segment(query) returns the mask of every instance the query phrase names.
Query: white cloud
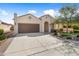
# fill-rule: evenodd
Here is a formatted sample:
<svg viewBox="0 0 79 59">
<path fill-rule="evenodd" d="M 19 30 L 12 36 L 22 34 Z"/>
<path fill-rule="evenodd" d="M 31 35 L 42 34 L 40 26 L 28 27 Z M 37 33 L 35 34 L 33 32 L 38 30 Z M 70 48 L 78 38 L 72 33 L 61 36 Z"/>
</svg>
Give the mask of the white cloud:
<svg viewBox="0 0 79 59">
<path fill-rule="evenodd" d="M 60 14 L 60 12 L 59 11 L 55 11 L 55 16 L 59 16 Z"/>
<path fill-rule="evenodd" d="M 50 9 L 43 11 L 44 14 L 48 14 L 54 17 L 59 15 L 59 12 L 55 10 L 51 9 Z"/>
<path fill-rule="evenodd" d="M 7 11 L 3 10 L 4 9 L 0 9 L 0 16 L 7 16 L 8 15 Z"/>
<path fill-rule="evenodd" d="M 6 10 L 0 9 L 0 20 L 4 21 L 4 22 L 13 24 L 12 15 L 12 14 L 7 12 Z"/>
<path fill-rule="evenodd" d="M 77 13 L 79 13 L 79 7 L 77 10 Z"/>
<path fill-rule="evenodd" d="M 44 14 L 48 14 L 54 17 L 55 17 L 55 11 L 52 9 L 47 10 L 43 11 Z"/>
<path fill-rule="evenodd" d="M 35 14 L 38 12 L 34 10 L 28 10 L 28 13 Z"/>
</svg>

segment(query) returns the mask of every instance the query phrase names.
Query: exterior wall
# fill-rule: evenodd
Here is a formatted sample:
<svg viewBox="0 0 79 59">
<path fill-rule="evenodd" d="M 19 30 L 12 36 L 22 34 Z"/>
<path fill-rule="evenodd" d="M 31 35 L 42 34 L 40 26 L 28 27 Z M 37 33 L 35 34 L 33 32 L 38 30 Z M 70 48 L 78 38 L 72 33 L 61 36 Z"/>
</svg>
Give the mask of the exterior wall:
<svg viewBox="0 0 79 59">
<path fill-rule="evenodd" d="M 41 21 L 37 18 L 32 16 L 33 15 L 25 15 L 27 16 L 19 17 L 17 19 L 17 23 L 31 23 L 34 24 L 32 23 L 39 24 L 40 24 Z M 29 18 L 30 17 L 32 18 Z"/>
<path fill-rule="evenodd" d="M 10 32 L 11 25 L 0 24 L 0 29 L 3 29 L 5 33 L 8 32 Z"/>
<path fill-rule="evenodd" d="M 42 29 L 43 25 L 41 20 L 40 25 L 40 32 L 43 32 L 43 27 Z"/>
<path fill-rule="evenodd" d="M 18 24 L 16 19 L 15 22 L 16 20 L 14 27 L 14 34 L 17 34 L 18 32 Z"/>
<path fill-rule="evenodd" d="M 58 24 L 54 24 L 54 29 L 59 30 L 57 29 L 62 29 L 63 27 L 64 26 L 60 23 Z"/>
</svg>

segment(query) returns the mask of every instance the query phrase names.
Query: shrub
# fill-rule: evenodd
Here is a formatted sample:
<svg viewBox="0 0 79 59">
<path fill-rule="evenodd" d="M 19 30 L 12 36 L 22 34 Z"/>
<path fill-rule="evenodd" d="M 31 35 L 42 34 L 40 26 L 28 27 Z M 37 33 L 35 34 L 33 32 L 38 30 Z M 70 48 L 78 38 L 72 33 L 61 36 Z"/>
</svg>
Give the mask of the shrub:
<svg viewBox="0 0 79 59">
<path fill-rule="evenodd" d="M 79 35 L 76 36 L 79 38 Z"/>
<path fill-rule="evenodd" d="M 5 39 L 6 37 L 4 33 L 4 30 L 2 29 L 0 29 L 0 41 Z"/>
<path fill-rule="evenodd" d="M 63 37 L 67 37 L 71 36 L 71 33 L 66 32 L 62 32 L 61 35 Z"/>
<path fill-rule="evenodd" d="M 3 35 L 0 35 L 0 41 L 5 39 L 6 38 L 5 34 L 1 34 Z"/>
<path fill-rule="evenodd" d="M 72 39 L 72 35 L 70 34 L 62 34 L 62 38 L 63 37 L 67 39 Z"/>
<path fill-rule="evenodd" d="M 2 29 L 0 29 L 0 34 L 1 36 L 4 32 L 4 30 Z"/>
<path fill-rule="evenodd" d="M 64 31 L 62 30 L 64 29 L 60 29 L 60 32 Z"/>
<path fill-rule="evenodd" d="M 66 37 L 70 35 L 67 34 L 61 34 L 62 37 Z"/>
<path fill-rule="evenodd" d="M 63 26 L 63 28 L 66 28 L 66 26 Z"/>
<path fill-rule="evenodd" d="M 57 30 L 55 30 L 53 31 L 54 35 L 57 35 Z"/>
<path fill-rule="evenodd" d="M 73 27 L 69 25 L 68 28 L 69 28 Z"/>
<path fill-rule="evenodd" d="M 74 33 L 79 33 L 79 30 L 74 30 Z"/>
<path fill-rule="evenodd" d="M 73 38 L 69 36 L 67 37 L 65 38 L 67 39 L 71 39 Z"/>
<path fill-rule="evenodd" d="M 73 26 L 73 29 L 79 30 L 79 27 L 77 26 Z"/>
</svg>

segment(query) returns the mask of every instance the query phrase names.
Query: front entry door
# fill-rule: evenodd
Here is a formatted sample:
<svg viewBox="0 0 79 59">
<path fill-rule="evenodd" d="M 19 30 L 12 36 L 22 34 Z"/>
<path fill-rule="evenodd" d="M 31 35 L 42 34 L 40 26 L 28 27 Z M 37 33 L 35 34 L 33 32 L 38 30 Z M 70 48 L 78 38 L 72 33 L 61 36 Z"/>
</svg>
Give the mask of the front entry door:
<svg viewBox="0 0 79 59">
<path fill-rule="evenodd" d="M 49 32 L 49 29 L 48 22 L 45 22 L 44 25 L 44 32 Z"/>
</svg>

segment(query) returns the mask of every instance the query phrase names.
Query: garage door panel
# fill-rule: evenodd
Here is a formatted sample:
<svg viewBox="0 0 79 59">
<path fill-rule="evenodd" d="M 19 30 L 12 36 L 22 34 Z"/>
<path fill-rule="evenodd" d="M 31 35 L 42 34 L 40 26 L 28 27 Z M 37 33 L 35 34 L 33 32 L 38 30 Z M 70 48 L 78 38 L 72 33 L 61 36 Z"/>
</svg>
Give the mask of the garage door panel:
<svg viewBox="0 0 79 59">
<path fill-rule="evenodd" d="M 19 33 L 28 33 L 35 32 L 39 32 L 39 24 L 18 24 L 18 29 Z"/>
</svg>

